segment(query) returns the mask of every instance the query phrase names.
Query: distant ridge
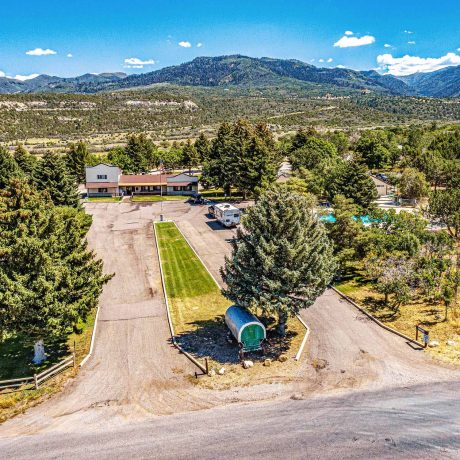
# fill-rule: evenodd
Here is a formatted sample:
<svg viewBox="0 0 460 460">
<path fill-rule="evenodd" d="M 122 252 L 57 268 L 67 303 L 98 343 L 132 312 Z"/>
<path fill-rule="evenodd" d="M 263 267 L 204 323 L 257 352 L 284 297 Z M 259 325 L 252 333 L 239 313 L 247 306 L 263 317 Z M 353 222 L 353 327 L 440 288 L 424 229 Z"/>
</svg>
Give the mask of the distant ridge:
<svg viewBox="0 0 460 460">
<path fill-rule="evenodd" d="M 293 59 L 255 58 L 239 55 L 212 57 L 198 57 L 186 63 L 143 74 L 127 75 L 123 73 L 86 74 L 75 78 L 64 78 L 42 75 L 30 80 L 22 81 L 6 78 L 0 78 L 0 93 L 35 93 L 44 92 L 67 93 L 91 93 L 143 87 L 161 83 L 166 83 L 185 86 L 224 87 L 262 87 L 273 86 L 280 87 L 294 85 L 301 86 L 307 94 L 310 89 L 321 90 L 332 93 L 354 93 L 362 91 L 385 95 L 443 97 L 460 97 L 460 66 L 443 69 L 435 72 L 411 75 L 404 77 L 396 77 L 389 75 L 382 75 L 375 71 L 359 71 L 343 68 L 321 68 Z"/>
</svg>

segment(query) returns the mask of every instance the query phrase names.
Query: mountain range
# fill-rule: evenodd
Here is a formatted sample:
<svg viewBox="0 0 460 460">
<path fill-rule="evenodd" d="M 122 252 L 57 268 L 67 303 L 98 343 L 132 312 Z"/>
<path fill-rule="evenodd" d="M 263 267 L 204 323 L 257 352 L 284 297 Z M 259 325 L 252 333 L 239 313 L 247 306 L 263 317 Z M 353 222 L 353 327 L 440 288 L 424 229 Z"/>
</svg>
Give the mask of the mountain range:
<svg viewBox="0 0 460 460">
<path fill-rule="evenodd" d="M 359 71 L 343 68 L 320 68 L 298 60 L 289 59 L 255 58 L 238 55 L 213 57 L 199 57 L 189 62 L 146 73 L 129 75 L 117 73 L 87 74 L 72 78 L 65 78 L 43 75 L 24 81 L 4 77 L 0 78 L 0 94 L 29 93 L 94 93 L 102 91 L 114 91 L 123 89 L 142 88 L 161 83 L 185 86 L 220 87 L 248 87 L 252 88 L 273 86 L 280 87 L 298 86 L 307 93 L 312 90 L 338 94 L 362 92 L 369 92 L 385 95 L 412 96 L 421 96 L 443 98 L 460 97 L 460 66 L 451 67 L 428 73 L 419 73 L 402 77 L 380 74 L 375 71 Z"/>
</svg>

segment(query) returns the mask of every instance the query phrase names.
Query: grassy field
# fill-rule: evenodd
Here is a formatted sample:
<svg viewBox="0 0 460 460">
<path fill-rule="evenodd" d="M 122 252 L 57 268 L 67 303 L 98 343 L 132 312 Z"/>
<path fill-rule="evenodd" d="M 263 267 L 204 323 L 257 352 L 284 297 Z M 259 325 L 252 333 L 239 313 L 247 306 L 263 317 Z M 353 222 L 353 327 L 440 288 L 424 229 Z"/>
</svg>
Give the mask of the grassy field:
<svg viewBox="0 0 460 460">
<path fill-rule="evenodd" d="M 204 198 L 215 201 L 235 201 L 240 200 L 242 199 L 242 195 L 238 194 L 237 190 L 233 190 L 231 196 L 225 196 L 223 189 L 219 188 L 218 189 L 214 189 L 204 190 L 200 191 L 200 193 Z"/>
<path fill-rule="evenodd" d="M 427 348 L 427 351 L 438 359 L 460 365 L 460 312 L 456 309 L 450 310 L 447 321 L 445 321 L 444 306 L 438 303 L 429 303 L 419 295 L 415 295 L 409 303 L 400 307 L 399 313 L 395 315 L 384 303 L 384 295 L 377 292 L 370 281 L 364 275 L 360 269 L 356 268 L 340 282 L 336 283 L 335 287 L 348 296 L 374 316 L 389 326 L 415 339 L 415 326 L 420 325 L 430 331 L 430 340 L 438 340 L 441 346 L 434 348 Z M 450 346 L 446 344 L 447 340 L 455 340 L 456 346 Z"/>
<path fill-rule="evenodd" d="M 19 378 L 31 376 L 48 368 L 65 357 L 71 354 L 75 344 L 76 360 L 79 364 L 89 350 L 95 317 L 95 312 L 87 318 L 87 323 L 80 323 L 77 328 L 82 332 L 71 334 L 66 338 L 45 343 L 47 355 L 47 360 L 39 366 L 32 363 L 33 353 L 33 341 L 23 335 L 8 337 L 0 344 L 0 380 Z M 23 412 L 28 408 L 37 404 L 60 390 L 67 379 L 73 375 L 74 369 L 70 368 L 63 373 L 47 382 L 37 390 L 33 389 L 5 390 L 0 393 L 0 423 L 11 417 Z"/>
<path fill-rule="evenodd" d="M 87 199 L 87 201 L 92 202 L 101 202 L 106 203 L 119 202 L 121 201 L 121 197 L 91 197 Z"/>
<path fill-rule="evenodd" d="M 184 201 L 189 199 L 191 197 L 184 195 L 162 195 L 164 196 L 156 195 L 139 195 L 131 197 L 131 201 L 136 202 L 149 202 L 170 201 Z"/>
<path fill-rule="evenodd" d="M 282 379 L 288 380 L 297 367 L 293 359 L 283 363 L 277 360 L 282 355 L 292 357 L 296 354 L 306 330 L 295 317 L 288 322 L 288 336 L 284 339 L 277 338 L 274 323 L 269 321 L 266 325 L 269 342 L 269 350 L 264 358 L 259 354 L 248 357 L 255 361 L 255 367 L 245 371 L 239 363 L 237 343 L 229 344 L 227 340 L 227 330 L 224 320 L 225 309 L 232 303 L 224 297 L 208 272 L 177 228 L 173 222 L 155 224 L 171 315 L 177 340 L 183 348 L 192 353 L 199 359 L 208 358 L 211 368 L 218 370 L 223 366 L 226 370 L 225 375 L 215 379 L 199 380 L 202 385 L 214 388 L 227 388 L 234 385 L 247 385 Z M 263 359 L 268 357 L 273 360 L 271 366 L 263 366 Z"/>
</svg>

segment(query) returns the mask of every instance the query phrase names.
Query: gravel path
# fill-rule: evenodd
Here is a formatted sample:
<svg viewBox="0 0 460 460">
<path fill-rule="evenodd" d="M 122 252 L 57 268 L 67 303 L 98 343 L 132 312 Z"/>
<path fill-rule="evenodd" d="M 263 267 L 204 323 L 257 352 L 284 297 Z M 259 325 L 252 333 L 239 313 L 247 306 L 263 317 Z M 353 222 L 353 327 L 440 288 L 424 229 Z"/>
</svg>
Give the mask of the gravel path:
<svg viewBox="0 0 460 460">
<path fill-rule="evenodd" d="M 219 392 L 194 387 L 189 378 L 194 367 L 171 346 L 151 223 L 161 212 L 175 221 L 217 279 L 225 254 L 229 253 L 234 230 L 222 230 L 206 217 L 204 207 L 169 202 L 150 204 L 87 204 L 87 210 L 95 217 L 89 236 L 90 246 L 104 259 L 105 271 L 117 273 L 104 291 L 100 304 L 99 328 L 94 354 L 76 378 L 57 396 L 0 427 L 0 449 L 4 458 L 152 458 L 203 458 L 252 456 L 302 458 L 403 458 L 414 455 L 420 458 L 459 458 L 460 415 L 460 372 L 435 363 L 422 352 L 413 350 L 403 340 L 379 328 L 329 289 L 313 306 L 301 313 L 312 329 L 304 358 L 299 365 L 298 378 L 289 384 L 262 385 Z M 57 433 L 65 433 L 65 438 L 56 439 Z"/>
</svg>

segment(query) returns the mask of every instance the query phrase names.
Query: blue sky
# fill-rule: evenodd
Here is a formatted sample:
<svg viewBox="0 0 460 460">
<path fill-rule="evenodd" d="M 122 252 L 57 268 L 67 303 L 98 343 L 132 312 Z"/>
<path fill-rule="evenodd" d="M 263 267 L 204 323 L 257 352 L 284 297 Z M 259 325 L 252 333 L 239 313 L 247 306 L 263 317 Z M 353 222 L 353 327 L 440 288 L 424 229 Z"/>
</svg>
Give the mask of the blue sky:
<svg viewBox="0 0 460 460">
<path fill-rule="evenodd" d="M 460 16 L 460 1 L 396 0 L 367 1 L 357 0 L 340 1 L 336 0 L 298 1 L 289 0 L 202 1 L 118 0 L 22 0 L 5 3 L 0 20 L 0 76 L 24 76 L 41 73 L 63 76 L 74 76 L 88 72 L 123 71 L 130 73 L 146 72 L 188 61 L 197 56 L 213 56 L 236 53 L 258 57 L 264 56 L 299 59 L 320 66 L 343 66 L 356 69 L 373 69 L 398 74 L 434 70 L 443 66 L 460 64 L 460 33 L 458 23 Z"/>
</svg>

